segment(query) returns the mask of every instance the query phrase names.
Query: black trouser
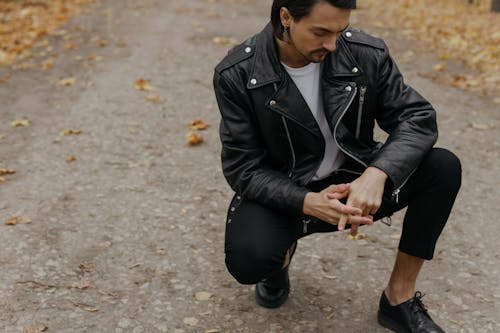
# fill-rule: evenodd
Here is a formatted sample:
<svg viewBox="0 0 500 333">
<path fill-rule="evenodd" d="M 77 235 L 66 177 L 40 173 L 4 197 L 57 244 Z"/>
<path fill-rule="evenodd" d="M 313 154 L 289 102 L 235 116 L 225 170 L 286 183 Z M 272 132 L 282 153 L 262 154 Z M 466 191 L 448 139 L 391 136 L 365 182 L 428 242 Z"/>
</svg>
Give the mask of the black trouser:
<svg viewBox="0 0 500 333">
<path fill-rule="evenodd" d="M 225 247 L 225 262 L 230 273 L 242 284 L 253 284 L 281 269 L 288 249 L 294 241 L 313 233 L 337 231 L 337 226 L 312 218 L 304 231 L 303 217 L 284 214 L 259 203 L 235 196 L 230 204 L 226 224 Z M 428 260 L 432 259 L 436 243 L 447 221 L 461 183 L 461 167 L 459 159 L 452 153 L 444 149 L 434 148 L 426 156 L 418 168 L 401 189 L 397 201 L 388 188 L 384 194 L 381 207 L 375 215 L 374 221 L 390 215 L 403 208 L 408 207 L 404 218 L 402 234 L 399 245 L 399 251 Z M 350 182 L 359 176 L 343 172 L 336 172 L 326 179 L 311 183 L 308 188 L 317 193 L 332 184 Z"/>
</svg>

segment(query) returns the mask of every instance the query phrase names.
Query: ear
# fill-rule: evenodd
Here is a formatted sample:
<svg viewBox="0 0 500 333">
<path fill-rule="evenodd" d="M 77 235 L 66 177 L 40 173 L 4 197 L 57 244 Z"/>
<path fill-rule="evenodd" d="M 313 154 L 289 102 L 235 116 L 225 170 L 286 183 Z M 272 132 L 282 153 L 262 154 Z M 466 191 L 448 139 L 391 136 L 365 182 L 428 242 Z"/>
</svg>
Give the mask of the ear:
<svg viewBox="0 0 500 333">
<path fill-rule="evenodd" d="M 293 20 L 293 18 L 289 11 L 286 7 L 281 7 L 280 10 L 280 16 L 281 24 L 284 26 L 290 26 Z"/>
</svg>

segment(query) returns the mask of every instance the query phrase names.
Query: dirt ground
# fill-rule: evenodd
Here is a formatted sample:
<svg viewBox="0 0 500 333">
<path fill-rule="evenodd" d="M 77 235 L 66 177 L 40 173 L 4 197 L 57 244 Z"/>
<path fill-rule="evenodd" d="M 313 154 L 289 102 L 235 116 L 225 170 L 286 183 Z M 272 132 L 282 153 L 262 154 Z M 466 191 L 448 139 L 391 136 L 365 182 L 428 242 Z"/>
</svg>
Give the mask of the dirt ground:
<svg viewBox="0 0 500 333">
<path fill-rule="evenodd" d="M 58 54 L 53 70 L 30 69 L 20 70 L 0 69 L 0 77 L 12 76 L 0 84 L 0 168 L 16 169 L 0 186 L 0 333 L 20 333 L 29 324 L 43 324 L 49 332 L 183 333 L 214 332 L 385 332 L 376 322 L 377 301 L 391 270 L 401 228 L 401 214 L 396 215 L 390 228 L 380 223 L 363 230 L 369 238 L 353 243 L 345 233 L 314 235 L 300 241 L 291 268 L 292 293 L 281 309 L 269 310 L 258 307 L 253 300 L 253 287 L 238 285 L 227 272 L 223 262 L 224 219 L 231 192 L 221 174 L 218 123 L 219 115 L 212 89 L 213 68 L 230 46 L 213 43 L 213 37 L 230 37 L 240 41 L 260 30 L 268 20 L 270 2 L 262 0 L 102 1 L 63 27 L 81 47 L 67 50 L 62 35 L 48 38 Z M 433 318 L 449 332 L 500 332 L 500 226 L 494 212 L 499 203 L 500 127 L 499 105 L 490 98 L 438 84 L 424 77 L 438 61 L 399 36 L 398 31 L 374 30 L 358 11 L 353 18 L 354 25 L 385 37 L 409 82 L 436 106 L 441 135 L 437 145 L 453 150 L 463 161 L 463 185 L 449 222 L 439 242 L 435 259 L 424 266 L 418 285 Z M 187 124 L 200 117 L 212 126 L 202 133 L 206 142 L 193 148 L 186 145 Z M 150 79 L 161 100 L 158 104 L 144 100 L 148 93 L 133 89 L 138 78 Z M 9 226 L 3 222 L 14 216 L 29 216 L 32 223 Z M 11 121 L 24 118 L 31 120 L 31 126 L 12 128 Z M 73 86 L 56 85 L 61 78 L 75 77 Z M 67 129 L 82 129 L 83 134 L 68 136 L 60 134 Z M 70 154 L 77 158 L 73 163 L 65 161 Z M 95 43 L 96 37 L 107 41 L 106 45 Z"/>
</svg>

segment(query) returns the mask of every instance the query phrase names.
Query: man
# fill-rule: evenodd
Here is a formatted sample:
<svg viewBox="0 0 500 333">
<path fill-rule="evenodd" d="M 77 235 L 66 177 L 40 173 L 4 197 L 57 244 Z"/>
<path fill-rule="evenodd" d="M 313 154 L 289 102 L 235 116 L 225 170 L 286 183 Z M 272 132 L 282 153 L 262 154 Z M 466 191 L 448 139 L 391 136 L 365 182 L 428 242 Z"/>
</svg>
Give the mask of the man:
<svg viewBox="0 0 500 333">
<path fill-rule="evenodd" d="M 380 299 L 378 318 L 380 324 L 397 332 L 444 332 L 431 318 L 421 302 L 422 293 L 415 291 L 416 280 L 424 260 L 432 259 L 437 240 L 448 218 L 461 182 L 461 165 L 455 155 L 444 149 L 432 148 L 437 138 L 435 112 L 431 105 L 413 89 L 405 84 L 383 41 L 349 26 L 350 11 L 356 7 L 356 0 L 273 0 L 271 22 L 264 30 L 233 49 L 215 69 L 214 88 L 222 117 L 220 127 L 223 173 L 235 193 L 228 212 L 225 248 L 227 269 L 242 284 L 256 284 L 256 301 L 264 307 L 278 307 L 287 299 L 290 289 L 288 266 L 296 248 L 297 240 L 313 233 L 351 229 L 351 235 L 356 235 L 359 225 L 367 225 L 408 206 L 394 269 Z M 374 121 L 390 135 L 383 144 L 373 140 Z"/>
</svg>

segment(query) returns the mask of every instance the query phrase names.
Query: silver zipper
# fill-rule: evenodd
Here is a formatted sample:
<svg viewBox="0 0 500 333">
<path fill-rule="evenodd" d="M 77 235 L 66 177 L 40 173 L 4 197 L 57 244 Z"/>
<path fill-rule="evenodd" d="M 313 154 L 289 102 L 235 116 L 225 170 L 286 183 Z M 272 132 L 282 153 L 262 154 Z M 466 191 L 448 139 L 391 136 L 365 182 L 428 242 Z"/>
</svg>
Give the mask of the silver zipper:
<svg viewBox="0 0 500 333">
<path fill-rule="evenodd" d="M 288 140 L 292 156 L 292 167 L 289 173 L 288 177 L 291 178 L 293 178 L 292 177 L 296 162 L 296 159 L 293 145 L 288 127 L 284 116 L 282 116 L 282 121 L 284 125 Z"/>
<path fill-rule="evenodd" d="M 399 201 L 399 194 L 402 187 L 406 184 L 409 179 L 417 169 L 418 168 L 414 168 L 411 172 L 405 179 L 402 184 L 397 187 L 392 193 L 392 197 L 395 197 L 395 201 L 398 205 Z"/>
<path fill-rule="evenodd" d="M 367 88 L 366 86 L 361 86 L 360 88 L 360 92 L 359 103 L 358 112 L 357 125 L 355 135 L 356 139 L 358 139 L 360 134 L 361 125 L 365 96 Z"/>
<path fill-rule="evenodd" d="M 363 161 L 356 157 L 351 154 L 342 147 L 339 144 L 336 137 L 336 132 L 339 124 L 345 114 L 352 103 L 357 92 L 357 89 L 358 88 L 354 87 L 354 92 L 351 97 L 348 104 L 347 105 L 344 110 L 341 114 L 336 124 L 335 124 L 333 136 L 336 143 L 340 150 L 353 159 L 361 164 L 365 167 L 367 167 L 367 164 L 363 162 Z"/>
<path fill-rule="evenodd" d="M 307 233 L 307 229 L 308 225 L 311 221 L 310 217 L 306 217 L 308 218 L 306 219 L 307 218 L 303 219 L 303 233 L 305 234 Z"/>
</svg>

